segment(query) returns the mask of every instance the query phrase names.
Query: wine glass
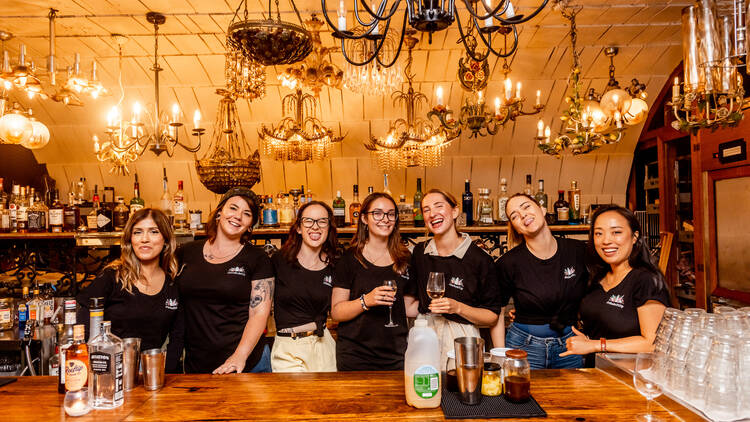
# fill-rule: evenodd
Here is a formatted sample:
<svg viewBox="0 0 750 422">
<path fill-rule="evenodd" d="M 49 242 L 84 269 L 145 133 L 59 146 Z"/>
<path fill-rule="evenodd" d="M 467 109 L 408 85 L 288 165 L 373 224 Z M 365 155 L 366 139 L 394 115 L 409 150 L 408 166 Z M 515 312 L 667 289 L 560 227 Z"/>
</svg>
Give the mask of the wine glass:
<svg viewBox="0 0 750 422">
<path fill-rule="evenodd" d="M 395 280 L 385 280 L 382 285 L 391 288 L 395 294 L 397 288 L 397 284 Z M 395 324 L 392 320 L 392 309 L 393 305 L 391 303 L 389 306 L 388 304 L 389 310 L 389 322 L 384 326 L 387 327 L 397 327 L 398 325 L 399 324 Z"/>
<path fill-rule="evenodd" d="M 428 296 L 432 299 L 438 299 L 443 297 L 445 292 L 445 285 L 444 274 L 439 272 L 430 272 L 429 275 L 427 284 L 426 289 Z"/>
<path fill-rule="evenodd" d="M 658 358 L 655 353 L 638 353 L 636 357 L 635 366 L 633 374 L 633 382 L 637 391 L 647 399 L 647 409 L 646 414 L 641 414 L 637 416 L 637 420 L 645 422 L 660 422 L 663 420 L 651 414 L 651 401 L 662 394 L 661 386 L 655 380 L 655 365 Z"/>
</svg>

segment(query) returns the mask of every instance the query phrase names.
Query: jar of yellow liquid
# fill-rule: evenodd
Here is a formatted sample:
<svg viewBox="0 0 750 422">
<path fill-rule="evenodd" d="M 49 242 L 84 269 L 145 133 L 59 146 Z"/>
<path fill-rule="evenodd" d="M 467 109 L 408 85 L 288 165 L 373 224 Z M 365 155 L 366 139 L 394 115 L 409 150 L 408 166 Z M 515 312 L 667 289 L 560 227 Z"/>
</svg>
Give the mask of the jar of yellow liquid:
<svg viewBox="0 0 750 422">
<path fill-rule="evenodd" d="M 503 392 L 502 367 L 498 363 L 490 362 L 485 362 L 484 365 L 482 377 L 482 386 L 481 391 L 484 396 L 500 396 Z"/>
</svg>

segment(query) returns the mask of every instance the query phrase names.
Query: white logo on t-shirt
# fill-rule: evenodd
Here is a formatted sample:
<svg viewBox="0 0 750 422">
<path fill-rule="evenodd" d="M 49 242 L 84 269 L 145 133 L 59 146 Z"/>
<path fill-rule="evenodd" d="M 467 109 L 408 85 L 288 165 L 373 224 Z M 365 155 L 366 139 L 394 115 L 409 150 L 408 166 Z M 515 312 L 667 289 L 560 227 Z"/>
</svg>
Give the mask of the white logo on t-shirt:
<svg viewBox="0 0 750 422">
<path fill-rule="evenodd" d="M 575 277 L 576 273 L 575 268 L 573 267 L 568 267 L 564 269 L 564 279 L 569 279 Z"/>
<path fill-rule="evenodd" d="M 227 275 L 237 275 L 244 276 L 246 275 L 245 270 L 243 267 L 237 266 L 231 268 L 227 270 Z"/>
<path fill-rule="evenodd" d="M 610 305 L 617 307 L 621 309 L 624 308 L 624 295 L 619 295 L 613 294 L 606 303 Z"/>
<path fill-rule="evenodd" d="M 166 299 L 165 308 L 171 310 L 177 310 L 178 308 L 178 300 L 176 299 L 168 299 L 170 298 Z"/>
<path fill-rule="evenodd" d="M 449 285 L 455 288 L 460 290 L 464 290 L 464 286 L 463 281 L 461 278 L 457 277 L 452 277 L 450 280 Z"/>
<path fill-rule="evenodd" d="M 323 280 L 323 284 L 329 287 L 333 286 L 332 285 L 332 276 L 328 275 L 326 276 L 325 276 Z"/>
</svg>

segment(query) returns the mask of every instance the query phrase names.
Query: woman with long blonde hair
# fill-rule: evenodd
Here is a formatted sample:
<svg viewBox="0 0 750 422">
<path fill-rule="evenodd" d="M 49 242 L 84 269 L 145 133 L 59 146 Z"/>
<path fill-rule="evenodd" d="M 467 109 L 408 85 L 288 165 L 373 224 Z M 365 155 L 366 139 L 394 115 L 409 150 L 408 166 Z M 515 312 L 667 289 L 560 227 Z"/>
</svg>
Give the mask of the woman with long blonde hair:
<svg viewBox="0 0 750 422">
<path fill-rule="evenodd" d="M 178 306 L 178 290 L 174 282 L 178 269 L 175 255 L 176 241 L 167 216 L 161 210 L 145 208 L 133 214 L 126 224 L 121 239 L 121 257 L 105 267 L 101 274 L 86 288 L 79 293 L 76 298 L 79 306 L 78 321 L 88 325 L 90 302 L 92 298 L 103 298 L 104 319 L 112 322 L 112 333 L 122 338 L 134 337 L 141 338 L 141 349 L 161 348 L 174 323 Z"/>
</svg>

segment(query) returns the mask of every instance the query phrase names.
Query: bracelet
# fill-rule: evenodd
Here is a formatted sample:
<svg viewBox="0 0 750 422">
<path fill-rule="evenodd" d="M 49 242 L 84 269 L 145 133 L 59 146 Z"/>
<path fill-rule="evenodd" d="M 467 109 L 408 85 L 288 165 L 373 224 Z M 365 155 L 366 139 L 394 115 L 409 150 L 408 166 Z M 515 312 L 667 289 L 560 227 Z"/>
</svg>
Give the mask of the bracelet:
<svg viewBox="0 0 750 422">
<path fill-rule="evenodd" d="M 368 311 L 369 309 L 366 304 L 365 301 L 364 296 L 366 295 L 362 294 L 360 297 L 360 300 L 362 308 L 364 311 Z"/>
<path fill-rule="evenodd" d="M 607 352 L 606 341 L 606 339 L 604 338 L 600 338 L 600 346 L 601 352 Z"/>
</svg>

